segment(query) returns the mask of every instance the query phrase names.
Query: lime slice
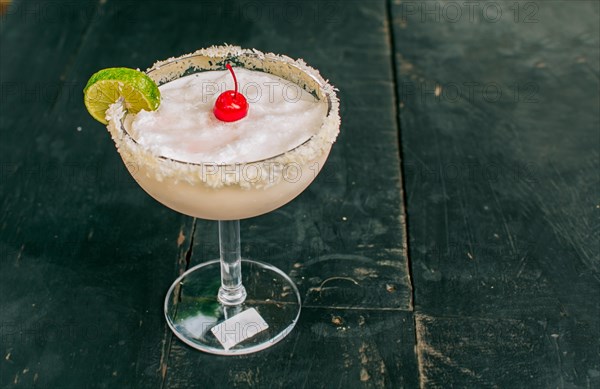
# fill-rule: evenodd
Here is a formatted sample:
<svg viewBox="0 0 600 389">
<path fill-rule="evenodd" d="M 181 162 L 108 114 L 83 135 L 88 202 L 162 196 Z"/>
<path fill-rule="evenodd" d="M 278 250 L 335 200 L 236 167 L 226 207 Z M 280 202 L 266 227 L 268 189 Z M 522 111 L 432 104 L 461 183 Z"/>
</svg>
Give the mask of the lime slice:
<svg viewBox="0 0 600 389">
<path fill-rule="evenodd" d="M 142 110 L 151 111 L 156 110 L 160 104 L 160 92 L 155 82 L 144 73 L 134 69 L 126 68 L 108 68 L 95 73 L 89 80 L 84 90 L 84 103 L 90 115 L 103 124 L 108 124 L 105 117 L 106 111 L 110 105 L 116 102 L 121 98 L 123 99 L 125 108 L 131 113 L 137 113 Z"/>
</svg>

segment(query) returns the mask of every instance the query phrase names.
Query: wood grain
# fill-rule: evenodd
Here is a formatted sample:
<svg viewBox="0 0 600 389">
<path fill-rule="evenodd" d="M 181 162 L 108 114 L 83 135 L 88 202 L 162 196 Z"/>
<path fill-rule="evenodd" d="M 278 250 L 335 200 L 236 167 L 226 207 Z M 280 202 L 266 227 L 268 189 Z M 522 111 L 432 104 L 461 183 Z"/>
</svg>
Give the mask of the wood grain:
<svg viewBox="0 0 600 389">
<path fill-rule="evenodd" d="M 561 371 L 556 361 L 563 358 L 562 352 L 559 348 L 558 334 L 549 333 L 546 324 L 533 319 L 521 320 L 498 318 L 488 319 L 464 317 L 434 317 L 416 314 L 417 351 L 421 376 L 421 387 L 527 387 L 544 388 L 565 386 Z"/>
<path fill-rule="evenodd" d="M 1 255 L 0 290 L 1 301 L 0 386 L 56 388 L 161 386 L 160 359 L 166 334 L 162 313 L 164 293 L 177 273 L 177 263 L 189 246 L 192 220 L 165 209 L 142 192 L 124 167 L 105 128 L 90 118 L 82 104 L 82 89 L 89 76 L 101 66 L 136 63 L 132 49 L 113 43 L 123 38 L 116 21 L 124 17 L 120 10 L 95 2 L 18 2 L 3 26 L 0 75 L 3 89 L 0 124 L 2 175 L 1 181 L 0 250 Z M 114 51 L 97 49 L 112 46 Z"/>
<path fill-rule="evenodd" d="M 390 58 L 389 30 L 385 1 L 325 3 L 335 7 L 335 13 L 325 13 L 323 2 L 288 2 L 298 8 L 301 18 L 291 21 L 285 18 L 249 18 L 248 25 L 260 24 L 261 33 L 247 36 L 234 43 L 303 58 L 339 88 L 342 105 L 342 126 L 340 135 L 322 173 L 306 191 L 289 204 L 269 214 L 241 222 L 242 256 L 272 263 L 291 275 L 300 288 L 305 306 L 295 333 L 271 351 L 232 360 L 199 354 L 176 341 L 172 344 L 166 387 L 184 387 L 187 382 L 198 382 L 205 386 L 269 387 L 412 387 L 416 385 L 417 369 L 412 365 L 393 370 L 396 378 L 371 372 L 372 366 L 360 378 L 363 367 L 354 360 L 344 367 L 342 355 L 344 351 L 356 358 L 356 352 L 346 351 L 349 347 L 358 349 L 371 329 L 393 322 L 388 335 L 393 339 L 401 335 L 405 340 L 397 344 L 392 341 L 369 346 L 370 352 L 392 355 L 385 365 L 401 366 L 414 357 L 414 336 L 409 314 L 399 312 L 412 310 L 411 290 L 405 246 L 396 114 L 394 107 L 393 73 Z M 336 337 L 327 340 L 327 348 L 307 330 L 313 326 L 331 325 L 332 315 L 356 318 L 363 313 L 376 314 L 377 319 L 357 333 L 350 345 Z M 216 224 L 198 220 L 191 264 L 214 258 L 218 255 Z M 262 14 L 281 6 L 274 3 L 266 3 Z M 232 7 L 244 9 L 251 2 L 234 2 Z M 196 369 L 199 364 L 210 369 Z M 400 326 L 397 317 L 405 318 Z M 328 24 L 319 22 L 328 17 Z M 351 39 L 351 46 L 342 43 Z"/>
<path fill-rule="evenodd" d="M 595 387 L 599 382 L 600 284 L 599 213 L 599 81 L 598 2 L 482 2 L 472 18 L 464 8 L 460 20 L 442 1 L 420 3 L 396 2 L 392 4 L 408 216 L 410 254 L 414 279 L 416 310 L 423 322 L 418 327 L 423 387 L 440 387 L 449 383 L 461 387 Z M 504 11 L 499 20 L 490 9 L 497 6 Z M 452 341 L 464 336 L 458 349 Z M 489 14 L 481 14 L 487 6 Z"/>
<path fill-rule="evenodd" d="M 297 201 L 271 215 L 243 222 L 244 255 L 277 263 L 298 281 L 310 306 L 292 342 L 306 342 L 314 334 L 311 326 L 322 327 L 331 343 L 324 351 L 316 336 L 296 355 L 290 342 L 277 347 L 290 372 L 286 379 L 291 385 L 322 386 L 325 369 L 317 377 L 312 371 L 319 365 L 307 366 L 306 352 L 323 352 L 322 361 L 348 371 L 327 378 L 364 387 L 415 385 L 416 375 L 412 322 L 406 311 L 412 306 L 405 247 L 396 120 L 392 102 L 394 94 L 384 2 L 354 3 L 348 9 L 339 2 L 269 2 L 258 7 L 256 2 L 143 2 L 102 0 L 97 2 L 16 2 L 2 23 L 1 47 L 2 115 L 0 121 L 3 213 L 0 219 L 2 262 L 2 334 L 0 374 L 1 387 L 162 387 L 183 384 L 178 376 L 196 383 L 214 376 L 192 364 L 198 357 L 210 359 L 223 375 L 230 372 L 220 359 L 184 349 L 166 329 L 161 310 L 164 293 L 191 256 L 192 262 L 216 256 L 214 223 L 198 222 L 195 235 L 193 220 L 177 214 L 154 202 L 140 190 L 124 168 L 105 130 L 85 113 L 80 93 L 89 76 L 100 68 L 118 66 L 148 68 L 154 61 L 224 42 L 305 58 L 341 89 L 345 127 L 323 174 Z M 275 383 L 281 371 L 262 364 L 258 386 Z M 329 329 L 334 313 L 349 325 L 333 329 L 353 335 L 343 339 Z M 241 385 L 256 378 L 249 373 L 230 377 Z M 344 22 L 347 17 L 368 29 L 361 32 Z M 355 46 L 343 45 L 350 32 Z M 340 311 L 330 306 L 354 308 Z M 254 359 L 245 362 L 249 370 Z"/>
<path fill-rule="evenodd" d="M 600 58 L 597 2 L 485 1 L 470 13 L 462 2 L 352 1 L 198 1 L 145 1 L 48 2 L 16 0 L 2 17 L 0 28 L 0 219 L 0 386 L 9 388 L 160 387 L 408 387 L 598 387 L 600 383 L 600 305 L 599 151 Z M 274 263 L 298 281 L 306 305 L 297 328 L 285 341 L 264 352 L 246 357 L 223 358 L 192 351 L 173 338 L 162 317 L 162 299 L 173 278 L 189 265 L 217 256 L 216 224 L 180 216 L 147 197 L 129 176 L 103 127 L 87 116 L 80 93 L 89 76 L 99 68 L 117 66 L 146 68 L 156 60 L 225 42 L 304 58 L 341 89 L 343 130 L 322 175 L 299 198 L 274 213 L 242 222 L 243 256 Z M 406 188 L 409 240 L 406 235 L 402 194 Z M 398 150 L 397 111 L 400 115 L 402 150 Z M 402 151 L 405 189 L 399 168 Z"/>
<path fill-rule="evenodd" d="M 187 388 L 192 382 L 199 387 L 248 388 L 346 388 L 414 388 L 418 385 L 416 373 L 417 368 L 414 350 L 414 330 L 412 317 L 409 313 L 396 311 L 316 309 L 308 308 L 303 310 L 300 322 L 291 334 L 280 344 L 254 355 L 239 357 L 219 357 L 191 351 L 185 346 L 177 346 L 173 348 L 170 361 L 171 365 L 166 382 L 166 388 Z"/>
</svg>

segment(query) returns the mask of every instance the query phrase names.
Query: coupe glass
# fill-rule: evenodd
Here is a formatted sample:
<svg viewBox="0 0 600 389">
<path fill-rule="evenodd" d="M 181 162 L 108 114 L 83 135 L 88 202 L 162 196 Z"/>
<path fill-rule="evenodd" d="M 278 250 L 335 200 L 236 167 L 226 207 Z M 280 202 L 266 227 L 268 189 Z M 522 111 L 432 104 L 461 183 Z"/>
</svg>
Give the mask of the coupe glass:
<svg viewBox="0 0 600 389">
<path fill-rule="evenodd" d="M 129 114 L 122 102 L 115 103 L 107 113 L 109 131 L 126 166 L 139 185 L 154 198 L 171 209 L 193 217 L 218 221 L 220 258 L 202 263 L 189 269 L 176 279 L 166 294 L 164 312 L 168 325 L 178 338 L 193 348 L 214 354 L 227 355 L 247 354 L 267 348 L 284 338 L 293 328 L 299 317 L 302 299 L 295 284 L 283 271 L 266 263 L 241 258 L 239 220 L 267 213 L 287 203 L 297 196 L 314 180 L 327 158 L 340 127 L 339 104 L 334 88 L 313 69 L 300 60 L 295 61 L 287 57 L 229 46 L 220 46 L 200 50 L 194 53 L 157 63 L 146 72 L 159 85 L 195 73 L 212 70 L 224 70 L 226 63 L 275 75 L 309 92 L 327 107 L 322 125 L 309 139 L 287 151 L 262 160 L 234 164 L 200 163 L 188 163 L 161 156 L 136 141 L 128 132 L 134 116 Z"/>
</svg>

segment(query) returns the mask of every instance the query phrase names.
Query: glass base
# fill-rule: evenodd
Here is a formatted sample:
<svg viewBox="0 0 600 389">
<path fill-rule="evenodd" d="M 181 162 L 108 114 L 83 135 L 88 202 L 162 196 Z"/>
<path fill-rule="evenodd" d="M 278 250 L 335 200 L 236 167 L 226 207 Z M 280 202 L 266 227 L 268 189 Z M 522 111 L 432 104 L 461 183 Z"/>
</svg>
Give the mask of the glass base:
<svg viewBox="0 0 600 389">
<path fill-rule="evenodd" d="M 221 267 L 219 259 L 197 265 L 184 273 L 174 282 L 167 293 L 164 308 L 165 315 L 168 325 L 178 338 L 191 347 L 209 353 L 223 355 L 237 355 L 248 354 L 268 348 L 283 339 L 293 329 L 300 315 L 301 301 L 299 291 L 291 279 L 280 270 L 268 264 L 242 259 L 242 281 L 248 295 L 243 305 L 229 306 L 220 303 L 217 296 L 221 281 Z"/>
</svg>

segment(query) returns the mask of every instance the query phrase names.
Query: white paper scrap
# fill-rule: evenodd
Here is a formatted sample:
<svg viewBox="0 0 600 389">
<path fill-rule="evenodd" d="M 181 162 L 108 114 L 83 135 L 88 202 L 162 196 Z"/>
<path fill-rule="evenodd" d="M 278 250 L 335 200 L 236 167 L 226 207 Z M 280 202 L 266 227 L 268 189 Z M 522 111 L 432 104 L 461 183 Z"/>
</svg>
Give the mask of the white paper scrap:
<svg viewBox="0 0 600 389">
<path fill-rule="evenodd" d="M 263 331 L 269 328 L 268 324 L 266 322 L 254 308 L 250 308 L 230 318 L 211 328 L 211 331 L 226 351 L 243 341 L 250 338 Z"/>
</svg>

